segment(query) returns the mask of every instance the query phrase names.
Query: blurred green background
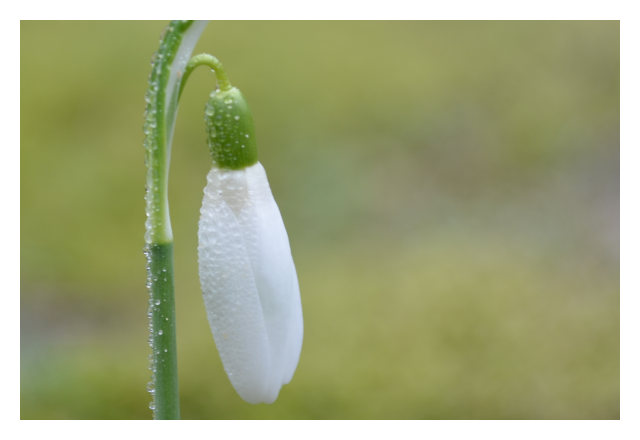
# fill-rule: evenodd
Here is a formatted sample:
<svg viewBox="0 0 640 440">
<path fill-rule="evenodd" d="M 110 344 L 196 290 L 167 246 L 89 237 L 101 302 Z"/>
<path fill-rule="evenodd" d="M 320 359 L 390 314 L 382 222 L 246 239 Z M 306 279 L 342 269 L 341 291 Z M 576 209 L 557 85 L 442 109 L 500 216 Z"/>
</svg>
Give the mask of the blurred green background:
<svg viewBox="0 0 640 440">
<path fill-rule="evenodd" d="M 197 221 L 210 160 L 205 140 L 204 105 L 216 79 L 205 67 L 197 70 L 184 91 L 174 139 L 170 199 L 175 245 L 179 367 L 183 419 L 253 418 L 333 419 L 620 418 L 619 146 L 620 92 L 620 22 L 210 22 L 193 54 L 209 51 L 223 62 L 232 83 L 241 89 L 252 107 L 260 155 L 287 227 L 300 281 L 305 323 L 305 339 L 297 372 L 273 405 L 248 405 L 237 396 L 223 371 L 202 305 L 197 266 Z M 21 154 L 21 419 L 149 418 L 146 272 L 143 252 L 145 174 L 142 125 L 149 64 L 165 22 L 21 22 Z"/>
</svg>

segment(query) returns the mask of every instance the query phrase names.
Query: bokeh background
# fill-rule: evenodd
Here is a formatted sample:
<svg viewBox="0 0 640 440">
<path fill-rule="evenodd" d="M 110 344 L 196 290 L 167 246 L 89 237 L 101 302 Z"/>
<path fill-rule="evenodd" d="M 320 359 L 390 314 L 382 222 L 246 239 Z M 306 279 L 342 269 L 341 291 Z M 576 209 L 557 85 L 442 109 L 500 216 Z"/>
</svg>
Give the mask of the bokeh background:
<svg viewBox="0 0 640 440">
<path fill-rule="evenodd" d="M 177 123 L 170 180 L 170 200 L 175 243 L 178 344 L 182 418 L 189 419 L 477 419 L 614 419 L 620 417 L 619 138 L 620 69 L 619 22 L 210 22 L 194 53 L 211 52 L 224 63 L 232 83 L 242 90 L 253 110 L 260 156 L 287 227 L 300 281 L 305 322 L 305 338 L 298 371 L 273 405 L 248 405 L 237 396 L 221 367 L 202 303 L 196 256 L 199 210 L 210 162 L 203 119 L 204 106 L 216 78 L 205 68 L 196 70 L 184 92 Z M 147 309 L 143 248 L 145 175 L 142 125 L 147 76 L 164 22 L 24 22 L 20 23 L 21 162 L 21 419 L 149 419 Z"/>
</svg>

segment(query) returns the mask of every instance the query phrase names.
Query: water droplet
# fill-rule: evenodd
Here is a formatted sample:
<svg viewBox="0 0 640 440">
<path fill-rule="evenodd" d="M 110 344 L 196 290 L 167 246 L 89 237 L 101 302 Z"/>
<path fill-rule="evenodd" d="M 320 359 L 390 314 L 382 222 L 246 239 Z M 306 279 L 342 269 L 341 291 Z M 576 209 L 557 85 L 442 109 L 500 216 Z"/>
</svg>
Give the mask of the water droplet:
<svg viewBox="0 0 640 440">
<path fill-rule="evenodd" d="M 165 320 L 168 321 L 169 319 L 170 318 L 166 317 Z"/>
<path fill-rule="evenodd" d="M 239 120 L 240 118 L 241 117 L 237 115 L 233 118 L 236 120 Z"/>
<path fill-rule="evenodd" d="M 248 138 L 249 138 L 249 134 L 245 134 L 245 137 Z"/>
<path fill-rule="evenodd" d="M 241 148 L 245 148 L 245 145 L 241 145 Z"/>
<path fill-rule="evenodd" d="M 205 110 L 206 115 L 209 116 L 213 116 L 215 112 L 214 108 L 210 106 L 207 106 Z"/>
<path fill-rule="evenodd" d="M 158 335 L 163 335 L 163 330 L 159 330 L 158 333 Z"/>
<path fill-rule="evenodd" d="M 147 385 L 147 391 L 152 394 L 156 393 L 155 392 L 155 384 L 153 382 L 149 382 Z"/>
<path fill-rule="evenodd" d="M 226 104 L 232 104 L 234 102 L 233 98 L 229 97 L 224 100 L 225 105 Z"/>
<path fill-rule="evenodd" d="M 151 410 L 155 410 L 156 406 L 155 402 L 153 400 L 151 403 L 150 401 L 149 407 Z"/>
<path fill-rule="evenodd" d="M 155 302 L 155 305 L 160 305 L 161 302 L 158 298 Z"/>
<path fill-rule="evenodd" d="M 164 349 L 165 354 L 167 351 L 168 353 L 168 349 Z"/>
</svg>

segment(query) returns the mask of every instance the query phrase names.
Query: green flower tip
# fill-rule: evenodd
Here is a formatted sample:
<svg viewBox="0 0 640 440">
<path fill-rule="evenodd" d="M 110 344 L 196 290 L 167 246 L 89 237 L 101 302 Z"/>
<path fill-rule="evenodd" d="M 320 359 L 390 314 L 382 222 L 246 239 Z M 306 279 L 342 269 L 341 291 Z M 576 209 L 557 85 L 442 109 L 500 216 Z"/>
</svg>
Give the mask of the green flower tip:
<svg viewBox="0 0 640 440">
<path fill-rule="evenodd" d="M 208 136 L 208 143 L 214 163 L 221 168 L 237 170 L 246 168 L 257 163 L 257 155 L 255 131 L 252 115 L 245 99 L 240 91 L 234 86 L 226 90 L 220 89 L 211 93 L 210 98 L 205 108 L 205 119 Z"/>
<path fill-rule="evenodd" d="M 236 170 L 243 169 L 257 163 L 257 154 L 253 119 L 245 98 L 238 89 L 232 86 L 220 61 L 212 55 L 206 54 L 199 54 L 191 58 L 187 64 L 184 72 L 180 88 L 181 93 L 190 75 L 195 68 L 201 65 L 209 66 L 215 73 L 217 78 L 217 90 L 211 93 L 210 99 L 205 108 L 205 119 L 208 136 L 208 143 L 214 163 L 220 168 Z"/>
</svg>

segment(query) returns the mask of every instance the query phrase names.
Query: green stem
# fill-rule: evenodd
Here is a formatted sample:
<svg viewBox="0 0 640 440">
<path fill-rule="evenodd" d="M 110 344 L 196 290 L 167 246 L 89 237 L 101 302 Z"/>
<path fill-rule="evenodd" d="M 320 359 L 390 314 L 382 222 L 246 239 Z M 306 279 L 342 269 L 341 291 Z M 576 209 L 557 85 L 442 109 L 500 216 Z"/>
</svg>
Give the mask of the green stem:
<svg viewBox="0 0 640 440">
<path fill-rule="evenodd" d="M 162 36 L 159 49 L 153 61 L 146 98 L 145 147 L 145 161 L 147 166 L 146 225 L 147 286 L 149 290 L 150 345 L 152 349 L 150 368 L 153 372 L 148 388 L 155 397 L 150 406 L 156 419 L 180 419 L 179 407 L 173 263 L 173 239 L 170 222 L 168 198 L 168 179 L 171 144 L 177 113 L 179 92 L 187 62 L 206 22 L 172 21 Z"/>
<path fill-rule="evenodd" d="M 192 57 L 187 64 L 183 76 L 182 82 L 180 86 L 179 97 L 180 97 L 189 76 L 195 68 L 201 65 L 207 65 L 215 72 L 219 89 L 223 91 L 229 91 L 232 87 L 228 79 L 225 71 L 221 63 L 218 59 L 211 55 L 203 53 Z"/>
<path fill-rule="evenodd" d="M 152 308 L 150 328 L 151 332 L 150 340 L 153 351 L 155 384 L 150 388 L 155 389 L 155 419 L 180 419 L 179 405 L 175 313 L 173 260 L 173 243 L 151 245 L 147 247 L 149 262 L 150 279 L 153 281 Z"/>
</svg>

